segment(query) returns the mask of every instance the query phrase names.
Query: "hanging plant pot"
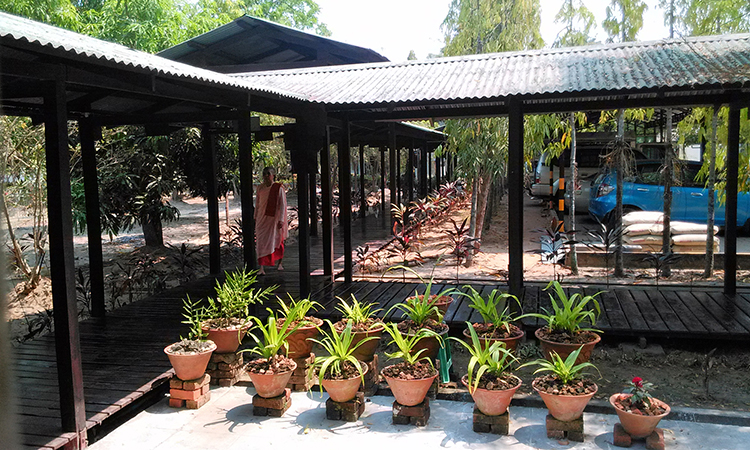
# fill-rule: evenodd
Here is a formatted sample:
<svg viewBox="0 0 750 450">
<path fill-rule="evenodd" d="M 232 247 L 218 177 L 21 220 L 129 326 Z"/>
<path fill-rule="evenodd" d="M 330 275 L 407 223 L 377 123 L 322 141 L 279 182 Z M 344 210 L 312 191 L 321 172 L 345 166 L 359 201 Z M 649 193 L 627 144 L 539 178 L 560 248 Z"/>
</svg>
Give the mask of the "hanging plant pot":
<svg viewBox="0 0 750 450">
<path fill-rule="evenodd" d="M 168 357 L 174 369 L 176 377 L 182 380 L 193 380 L 201 377 L 205 372 L 212 353 L 216 350 L 216 343 L 210 341 L 183 341 L 172 344 L 164 348 L 164 351 Z"/>
<path fill-rule="evenodd" d="M 655 398 L 651 398 L 651 402 L 662 408 L 665 412 L 659 415 L 637 414 L 623 409 L 621 402 L 630 398 L 633 394 L 628 394 L 618 393 L 611 396 L 609 400 L 612 405 L 615 409 L 621 424 L 627 433 L 634 438 L 645 438 L 652 434 L 660 421 L 670 413 L 671 409 L 669 405 Z"/>
<path fill-rule="evenodd" d="M 517 386 L 507 389 L 501 389 L 493 390 L 477 388 L 470 392 L 478 409 L 484 414 L 490 416 L 500 415 L 505 413 L 515 393 L 522 383 L 518 377 L 513 376 L 518 382 Z M 469 387 L 468 380 L 468 375 L 464 375 L 461 380 L 466 387 Z"/>
</svg>

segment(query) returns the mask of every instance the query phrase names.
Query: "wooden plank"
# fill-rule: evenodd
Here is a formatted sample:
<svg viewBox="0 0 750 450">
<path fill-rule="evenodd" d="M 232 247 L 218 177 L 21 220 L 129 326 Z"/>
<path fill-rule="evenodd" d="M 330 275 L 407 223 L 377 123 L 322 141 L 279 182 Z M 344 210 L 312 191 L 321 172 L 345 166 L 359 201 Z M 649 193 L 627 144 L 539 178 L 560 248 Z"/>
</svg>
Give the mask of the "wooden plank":
<svg viewBox="0 0 750 450">
<path fill-rule="evenodd" d="M 669 329 L 655 308 L 645 291 L 641 290 L 632 290 L 630 292 L 637 306 L 646 322 L 650 331 L 668 331 Z"/>
<path fill-rule="evenodd" d="M 613 291 L 618 299 L 621 309 L 628 323 L 628 326 L 631 331 L 639 332 L 648 331 L 649 328 L 630 291 L 626 289 L 614 289 Z"/>
<path fill-rule="evenodd" d="M 682 295 L 678 295 L 675 291 L 665 290 L 660 292 L 689 331 L 701 333 L 709 332 L 714 333 L 718 332 L 721 333 L 727 332 L 719 323 L 715 321 L 709 312 L 700 305 L 691 301 L 686 304 L 683 300 Z M 686 299 L 690 300 L 686 295 Z"/>
<path fill-rule="evenodd" d="M 750 317 L 741 308 L 737 308 L 734 301 L 721 293 L 717 293 L 713 295 L 703 292 L 690 293 L 696 300 L 696 302 L 704 307 L 712 313 L 712 317 L 726 329 L 730 333 L 739 335 L 747 333 L 750 329 Z"/>
<path fill-rule="evenodd" d="M 523 313 L 535 313 L 540 311 L 539 305 L 541 292 L 539 286 L 528 284 L 524 286 L 524 290 L 522 298 L 522 309 Z M 539 327 L 539 319 L 533 317 L 529 317 L 522 320 L 522 323 L 526 326 L 534 328 Z"/>
<path fill-rule="evenodd" d="M 401 320 L 401 311 L 396 309 L 389 311 L 396 304 L 404 302 L 408 297 L 412 295 L 419 284 L 413 283 L 402 284 L 394 283 L 393 287 L 387 291 L 388 297 L 386 301 L 386 295 L 382 296 L 383 300 L 380 302 L 384 310 L 377 314 L 385 321 L 396 320 Z"/>
<path fill-rule="evenodd" d="M 675 332 L 685 332 L 689 331 L 688 327 L 683 323 L 678 314 L 674 311 L 666 300 L 661 292 L 654 290 L 645 291 L 649 298 L 662 319 L 670 331 Z"/>
<path fill-rule="evenodd" d="M 589 288 L 586 293 L 588 294 L 592 292 L 596 295 L 596 292 L 603 292 L 595 297 L 601 304 L 602 309 L 606 311 L 606 316 L 609 321 L 609 328 L 619 331 L 622 330 L 629 330 L 630 326 L 622 309 L 616 295 L 613 291 L 598 291 L 594 292 Z M 599 326 L 598 321 L 596 326 Z"/>
</svg>

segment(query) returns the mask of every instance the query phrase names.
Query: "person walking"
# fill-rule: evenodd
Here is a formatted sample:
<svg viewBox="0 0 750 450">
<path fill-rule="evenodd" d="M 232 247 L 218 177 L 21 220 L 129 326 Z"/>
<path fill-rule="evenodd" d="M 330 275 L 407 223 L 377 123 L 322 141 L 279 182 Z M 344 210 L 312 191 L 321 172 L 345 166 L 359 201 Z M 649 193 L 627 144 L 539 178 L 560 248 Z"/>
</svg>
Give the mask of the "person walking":
<svg viewBox="0 0 750 450">
<path fill-rule="evenodd" d="M 255 229 L 257 250 L 260 276 L 265 274 L 264 266 L 274 266 L 278 260 L 277 271 L 283 271 L 282 261 L 284 253 L 284 242 L 288 235 L 287 208 L 287 203 L 285 191 L 281 183 L 275 183 L 275 170 L 270 167 L 265 167 L 262 173 L 263 181 L 257 188 L 255 215 Z"/>
</svg>

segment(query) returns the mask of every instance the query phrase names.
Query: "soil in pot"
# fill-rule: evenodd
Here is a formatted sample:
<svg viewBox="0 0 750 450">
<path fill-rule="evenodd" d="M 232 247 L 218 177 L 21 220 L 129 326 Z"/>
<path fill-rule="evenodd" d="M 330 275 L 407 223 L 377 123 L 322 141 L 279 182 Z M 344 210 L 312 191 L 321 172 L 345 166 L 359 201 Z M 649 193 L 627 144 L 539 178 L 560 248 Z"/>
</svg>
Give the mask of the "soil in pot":
<svg viewBox="0 0 750 450">
<path fill-rule="evenodd" d="M 669 407 L 658 399 L 652 398 L 649 406 L 637 405 L 641 407 L 636 407 L 630 402 L 631 394 L 616 394 L 612 396 L 612 403 L 615 408 L 627 412 L 638 415 L 655 416 L 663 415 L 667 412 Z"/>
<path fill-rule="evenodd" d="M 519 342 L 525 334 L 520 328 L 513 324 L 509 324 L 510 331 L 504 327 L 497 328 L 492 324 L 480 323 L 471 324 L 483 345 L 485 340 L 496 341 L 500 341 L 505 343 L 507 349 L 512 352 L 515 352 Z M 464 329 L 463 333 L 468 342 L 471 343 L 471 336 L 468 329 Z"/>
<path fill-rule="evenodd" d="M 296 364 L 292 359 L 280 355 L 276 355 L 270 359 L 257 359 L 247 363 L 247 368 L 248 372 L 263 374 L 277 374 L 292 371 L 296 368 Z"/>
<path fill-rule="evenodd" d="M 598 334 L 592 332 L 584 331 L 572 334 L 565 332 L 552 332 L 546 327 L 536 329 L 535 335 L 539 340 L 542 351 L 547 359 L 550 360 L 550 354 L 553 350 L 564 359 L 574 351 L 583 346 L 578 358 L 576 360 L 576 364 L 589 361 L 590 357 L 595 345 L 602 339 Z"/>
<path fill-rule="evenodd" d="M 597 386 L 594 382 L 587 379 L 582 379 L 574 381 L 569 384 L 562 383 L 558 378 L 553 375 L 546 375 L 535 379 L 533 385 L 538 390 L 549 394 L 558 395 L 584 395 L 593 393 L 597 391 Z"/>
<path fill-rule="evenodd" d="M 183 340 L 168 346 L 164 349 L 175 371 L 176 377 L 182 380 L 191 380 L 199 378 L 204 374 L 212 353 L 216 347 L 215 343 L 208 341 Z"/>
<path fill-rule="evenodd" d="M 437 372 L 431 364 L 425 361 L 420 361 L 415 364 L 400 363 L 386 367 L 382 372 L 384 376 L 404 380 L 412 380 L 428 378 L 437 374 Z"/>
<path fill-rule="evenodd" d="M 315 338 L 319 333 L 318 327 L 323 324 L 323 320 L 312 316 L 307 316 L 302 320 L 303 325 L 295 330 L 287 339 L 288 347 L 287 356 L 291 358 L 303 358 L 309 356 L 314 343 L 308 338 Z M 285 319 L 281 318 L 277 324 L 279 328 L 283 325 Z M 301 321 L 295 321 L 290 324 L 291 329 Z"/>
<path fill-rule="evenodd" d="M 231 318 L 229 319 L 210 319 L 203 322 L 202 327 L 203 331 L 208 333 L 208 338 L 216 343 L 217 346 L 216 353 L 233 353 L 237 351 L 241 342 L 250 326 L 244 319 Z"/>
<path fill-rule="evenodd" d="M 359 342 L 368 337 L 373 336 L 377 338 L 366 342 L 360 346 L 354 351 L 353 356 L 359 360 L 364 361 L 371 361 L 380 343 L 380 337 L 384 330 L 384 325 L 380 319 L 374 319 L 370 318 L 365 323 L 353 324 L 352 329 L 354 335 L 353 337 L 352 346 L 356 346 Z M 334 324 L 335 330 L 339 333 L 343 333 L 347 325 L 347 320 L 343 319 Z"/>
</svg>

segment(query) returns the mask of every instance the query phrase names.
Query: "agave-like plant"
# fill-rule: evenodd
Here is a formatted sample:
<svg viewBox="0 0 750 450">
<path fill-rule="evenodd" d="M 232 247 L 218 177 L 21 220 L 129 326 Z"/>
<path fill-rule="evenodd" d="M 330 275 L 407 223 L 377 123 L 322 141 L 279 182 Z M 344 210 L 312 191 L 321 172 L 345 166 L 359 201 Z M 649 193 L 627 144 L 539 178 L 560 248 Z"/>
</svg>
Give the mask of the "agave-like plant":
<svg viewBox="0 0 750 450">
<path fill-rule="evenodd" d="M 380 322 L 376 321 L 376 314 L 383 309 L 373 309 L 376 305 L 376 303 L 362 303 L 352 294 L 351 294 L 349 303 L 340 297 L 335 297 L 339 300 L 339 304 L 336 308 L 342 315 L 346 322 L 355 325 L 366 325 L 369 320 L 373 320 L 371 327 L 378 326 Z"/>
<path fill-rule="evenodd" d="M 490 342 L 492 341 L 481 341 L 470 322 L 466 322 L 471 336 L 471 346 L 461 339 L 453 337 L 448 338 L 459 343 L 467 349 L 471 356 L 468 365 L 468 381 L 470 393 L 473 393 L 477 389 L 480 380 L 485 373 L 489 373 L 496 376 L 500 376 L 504 373 L 510 373 L 512 365 L 518 361 L 506 348 L 505 343 L 498 341 Z"/>
<path fill-rule="evenodd" d="M 520 310 L 521 304 L 517 297 L 511 294 L 501 292 L 497 289 L 492 290 L 486 299 L 472 286 L 467 285 L 468 293 L 458 292 L 458 294 L 467 297 L 471 302 L 469 307 L 478 311 L 486 324 L 490 324 L 496 329 L 505 329 L 507 333 L 511 333 L 510 326 L 512 322 L 519 319 L 512 313 L 509 300 L 514 300 Z M 502 311 L 498 308 L 502 305 Z"/>
<path fill-rule="evenodd" d="M 258 337 L 252 332 L 249 334 L 257 344 L 256 348 L 241 350 L 240 353 L 245 352 L 249 352 L 255 354 L 264 359 L 270 360 L 279 353 L 282 348 L 288 351 L 288 345 L 286 340 L 292 332 L 293 332 L 301 325 L 298 322 L 295 326 L 291 326 L 292 321 L 286 320 L 280 325 L 277 324 L 277 320 L 272 311 L 269 309 L 270 314 L 265 325 L 259 318 L 252 316 L 251 318 L 255 323 L 257 329 L 261 331 L 262 335 L 262 339 Z"/>
<path fill-rule="evenodd" d="M 315 360 L 308 370 L 308 376 L 312 376 L 317 368 L 320 380 L 330 373 L 335 376 L 342 374 L 344 362 L 348 362 L 357 368 L 361 378 L 364 382 L 364 372 L 359 361 L 353 354 L 356 349 L 365 342 L 371 340 L 376 339 L 376 337 L 370 337 L 366 338 L 354 345 L 352 345 L 354 337 L 351 323 L 348 323 L 345 329 L 342 333 L 337 333 L 333 324 L 330 320 L 326 319 L 330 332 L 321 329 L 320 331 L 323 336 L 322 340 L 310 338 L 310 340 L 320 345 L 329 356 L 316 356 Z M 322 393 L 323 387 L 321 382 L 320 388 Z"/>
<path fill-rule="evenodd" d="M 580 379 L 584 375 L 583 370 L 587 368 L 593 368 L 598 371 L 595 365 L 589 362 L 585 362 L 578 364 L 574 364 L 583 346 L 572 352 L 564 361 L 555 351 L 551 352 L 551 361 L 544 359 L 538 359 L 522 365 L 521 368 L 528 366 L 540 366 L 533 374 L 541 372 L 552 372 L 557 379 L 563 384 L 568 385 Z"/>
<path fill-rule="evenodd" d="M 434 368 L 431 360 L 425 356 L 420 356 L 427 349 L 422 349 L 416 352 L 413 351 L 417 343 L 424 338 L 429 337 L 440 337 L 436 333 L 428 329 L 422 329 L 417 333 L 413 335 L 404 335 L 398 328 L 396 323 L 390 323 L 385 325 L 385 331 L 390 335 L 391 339 L 390 344 L 396 344 L 397 350 L 391 353 L 385 352 L 386 356 L 390 359 L 402 359 L 406 364 L 413 365 L 422 360 L 426 360 Z"/>
<path fill-rule="evenodd" d="M 601 311 L 599 303 L 595 297 L 603 292 L 598 292 L 593 295 L 588 295 L 584 296 L 580 293 L 576 293 L 569 297 L 565 292 L 559 282 L 552 280 L 544 289 L 548 290 L 552 287 L 557 296 L 559 304 L 551 293 L 550 295 L 553 311 L 552 313 L 545 309 L 546 314 L 538 313 L 529 313 L 525 316 L 532 317 L 536 317 L 546 321 L 550 331 L 564 331 L 571 334 L 575 334 L 584 331 L 602 332 L 594 328 L 582 328 L 581 325 L 584 321 L 588 321 L 593 327 Z M 595 310 L 585 309 L 589 304 L 593 306 Z"/>
</svg>

